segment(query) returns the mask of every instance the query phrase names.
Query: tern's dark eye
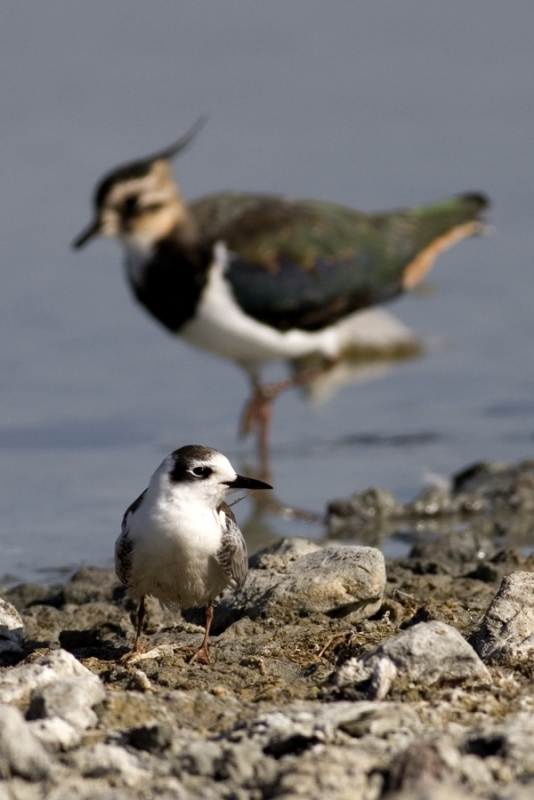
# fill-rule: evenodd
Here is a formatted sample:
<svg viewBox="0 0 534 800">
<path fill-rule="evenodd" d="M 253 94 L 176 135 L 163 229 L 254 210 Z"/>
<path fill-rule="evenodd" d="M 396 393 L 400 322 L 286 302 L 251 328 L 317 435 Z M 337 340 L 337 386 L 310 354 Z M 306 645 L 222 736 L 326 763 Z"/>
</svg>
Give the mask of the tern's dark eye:
<svg viewBox="0 0 534 800">
<path fill-rule="evenodd" d="M 197 467 L 192 470 L 192 473 L 196 476 L 204 479 L 209 477 L 212 473 L 212 469 L 208 467 L 204 466 L 205 467 Z"/>
</svg>

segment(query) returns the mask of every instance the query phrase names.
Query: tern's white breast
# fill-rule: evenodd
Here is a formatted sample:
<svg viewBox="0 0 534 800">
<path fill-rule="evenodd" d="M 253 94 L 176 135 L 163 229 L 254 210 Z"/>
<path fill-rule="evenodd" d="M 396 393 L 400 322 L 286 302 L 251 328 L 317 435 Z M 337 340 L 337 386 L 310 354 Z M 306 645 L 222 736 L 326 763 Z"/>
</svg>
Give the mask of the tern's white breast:
<svg viewBox="0 0 534 800">
<path fill-rule="evenodd" d="M 203 504 L 168 502 L 168 498 L 160 498 L 154 502 L 143 503 L 131 520 L 129 534 L 133 544 L 132 567 L 129 585 L 133 596 L 152 595 L 166 604 L 176 603 L 183 607 L 195 607 L 205 605 L 212 600 L 230 583 L 215 557 L 221 543 L 222 531 L 218 513 Z"/>
</svg>

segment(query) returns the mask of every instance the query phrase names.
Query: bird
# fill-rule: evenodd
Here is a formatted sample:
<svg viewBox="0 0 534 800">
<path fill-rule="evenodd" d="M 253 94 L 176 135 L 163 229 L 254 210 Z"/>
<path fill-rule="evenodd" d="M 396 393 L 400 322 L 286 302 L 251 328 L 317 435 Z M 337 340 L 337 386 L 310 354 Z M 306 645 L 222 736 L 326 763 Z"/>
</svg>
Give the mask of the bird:
<svg viewBox="0 0 534 800">
<path fill-rule="evenodd" d="M 305 383 L 340 360 L 345 350 L 368 344 L 367 331 L 383 321 L 372 307 L 389 301 L 417 285 L 431 267 L 436 257 L 455 242 L 486 230 L 481 215 L 490 203 L 483 193 L 460 194 L 435 203 L 381 213 L 365 213 L 328 201 L 290 199 L 284 196 L 234 191 L 214 193 L 186 203 L 173 175 L 170 162 L 190 144 L 206 121 L 202 117 L 180 140 L 150 156 L 117 167 L 102 177 L 94 193 L 94 221 L 72 241 L 77 250 L 99 235 L 117 238 L 124 248 L 127 280 L 137 301 L 170 332 L 181 335 L 188 343 L 233 361 L 247 372 L 253 392 L 241 416 L 241 433 L 257 430 L 259 454 L 267 453 L 273 401 L 282 391 Z M 285 379 L 265 385 L 261 380 L 262 367 L 273 359 L 287 362 L 295 370 Z M 296 368 L 306 358 L 319 356 L 320 364 L 307 369 Z"/>
<path fill-rule="evenodd" d="M 127 586 L 132 597 L 139 600 L 136 633 L 132 654 L 141 652 L 140 639 L 145 610 L 145 596 L 153 596 L 166 606 L 188 608 L 205 607 L 205 634 L 201 645 L 194 651 L 192 659 L 210 663 L 208 639 L 214 612 L 213 604 L 218 595 L 227 587 L 240 588 L 244 586 L 248 570 L 247 547 L 232 510 L 224 501 L 228 494 L 238 489 L 261 490 L 272 489 L 271 485 L 257 479 L 238 475 L 227 458 L 215 449 L 200 445 L 187 445 L 175 450 L 166 457 L 151 477 L 148 487 L 127 509 L 122 520 L 121 532 L 115 544 L 115 570 L 120 581 Z"/>
</svg>

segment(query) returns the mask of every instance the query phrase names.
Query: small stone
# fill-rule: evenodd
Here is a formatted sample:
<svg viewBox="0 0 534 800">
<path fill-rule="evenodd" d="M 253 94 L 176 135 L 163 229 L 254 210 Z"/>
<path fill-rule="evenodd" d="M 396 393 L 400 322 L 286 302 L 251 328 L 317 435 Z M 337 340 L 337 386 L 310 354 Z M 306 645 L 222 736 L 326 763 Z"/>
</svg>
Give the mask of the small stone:
<svg viewBox="0 0 534 800">
<path fill-rule="evenodd" d="M 532 659 L 534 652 L 534 574 L 529 572 L 514 572 L 502 579 L 499 590 L 490 606 L 474 639 L 474 648 L 484 661 L 500 661 L 508 659 L 523 661 Z"/>
<path fill-rule="evenodd" d="M 375 664 L 371 678 L 370 695 L 374 700 L 382 700 L 386 697 L 396 678 L 398 673 L 396 666 L 389 658 L 379 658 Z"/>
<path fill-rule="evenodd" d="M 12 776 L 19 776 L 29 781 L 39 781 L 47 778 L 50 773 L 51 767 L 50 759 L 42 745 L 34 735 L 18 709 L 5 705 L 0 705 L 0 777 L 6 779 Z"/>
<path fill-rule="evenodd" d="M 0 653 L 20 651 L 24 633 L 22 620 L 16 608 L 10 603 L 0 597 Z"/>
<path fill-rule="evenodd" d="M 354 494 L 350 498 L 343 500 L 335 500 L 328 502 L 327 513 L 330 524 L 335 524 L 335 518 L 345 519 L 350 518 L 353 525 L 357 525 L 358 521 L 363 522 L 370 519 L 381 519 L 400 516 L 403 508 L 396 500 L 392 493 L 382 488 L 371 488 Z"/>
<path fill-rule="evenodd" d="M 393 670 L 385 670 L 384 659 L 390 660 L 399 677 L 407 679 L 415 684 L 431 685 L 439 681 L 451 681 L 468 680 L 489 683 L 491 679 L 488 670 L 480 660 L 473 649 L 454 628 L 440 621 L 433 621 L 420 623 L 386 640 L 361 657 L 350 659 L 333 676 L 333 683 L 338 687 L 353 686 L 371 678 L 371 696 L 385 697 L 392 681 Z M 381 676 L 386 676 L 381 682 Z"/>
</svg>

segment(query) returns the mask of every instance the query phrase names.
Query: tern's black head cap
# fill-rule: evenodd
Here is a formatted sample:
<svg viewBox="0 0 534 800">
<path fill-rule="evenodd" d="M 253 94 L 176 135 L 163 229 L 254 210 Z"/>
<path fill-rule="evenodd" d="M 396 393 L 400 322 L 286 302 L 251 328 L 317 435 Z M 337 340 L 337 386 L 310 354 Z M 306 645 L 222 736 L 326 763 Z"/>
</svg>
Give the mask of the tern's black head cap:
<svg viewBox="0 0 534 800">
<path fill-rule="evenodd" d="M 218 451 L 208 447 L 200 445 L 186 445 L 172 452 L 171 454 L 174 464 L 169 477 L 175 482 L 192 481 L 199 479 L 191 474 L 191 468 L 203 463 L 207 464 Z"/>
</svg>

